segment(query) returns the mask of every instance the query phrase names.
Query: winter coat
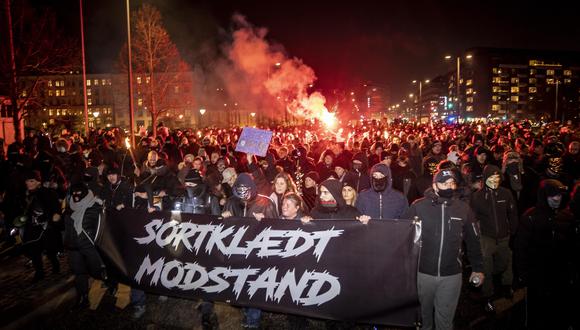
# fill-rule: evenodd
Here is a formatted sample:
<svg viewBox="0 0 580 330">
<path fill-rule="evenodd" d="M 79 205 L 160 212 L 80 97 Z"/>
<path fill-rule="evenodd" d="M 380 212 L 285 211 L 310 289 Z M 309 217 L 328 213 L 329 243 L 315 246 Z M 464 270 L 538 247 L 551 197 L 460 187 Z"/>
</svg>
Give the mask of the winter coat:
<svg viewBox="0 0 580 330">
<path fill-rule="evenodd" d="M 276 207 L 272 201 L 266 196 L 258 194 L 258 188 L 251 175 L 246 173 L 241 173 L 236 180 L 232 189 L 234 193 L 227 201 L 223 211 L 230 211 L 234 217 L 253 217 L 253 213 L 260 213 L 264 214 L 265 218 L 278 218 Z M 249 188 L 250 192 L 250 199 L 246 201 L 241 200 L 239 196 L 236 195 L 237 186 L 243 185 Z"/>
<path fill-rule="evenodd" d="M 337 203 L 337 207 L 333 208 L 323 207 L 320 203 L 318 197 L 315 207 L 311 211 L 311 217 L 314 219 L 330 219 L 334 220 L 341 219 L 355 219 L 362 214 L 355 208 L 346 204 L 346 202 L 342 196 L 342 183 L 335 179 L 328 179 L 321 183 L 321 186 L 326 187 Z"/>
<path fill-rule="evenodd" d="M 425 197 L 417 200 L 411 206 L 403 218 L 412 219 L 417 216 L 422 225 L 421 246 L 419 272 L 434 276 L 448 276 L 462 273 L 462 242 L 465 241 L 469 259 L 473 272 L 483 272 L 483 261 L 479 237 L 479 233 L 474 215 L 468 204 L 456 198 L 448 199 L 439 197 L 431 188 L 425 192 Z"/>
<path fill-rule="evenodd" d="M 362 214 L 367 215 L 374 219 L 398 219 L 408 210 L 408 202 L 406 197 L 400 192 L 392 188 L 392 178 L 390 169 L 387 165 L 379 163 L 379 164 L 374 165 L 370 172 L 371 174 L 378 171 L 385 175 L 388 179 L 388 184 L 386 189 L 382 192 L 378 192 L 372 189 L 368 189 L 360 193 L 356 202 L 356 207 Z"/>
</svg>

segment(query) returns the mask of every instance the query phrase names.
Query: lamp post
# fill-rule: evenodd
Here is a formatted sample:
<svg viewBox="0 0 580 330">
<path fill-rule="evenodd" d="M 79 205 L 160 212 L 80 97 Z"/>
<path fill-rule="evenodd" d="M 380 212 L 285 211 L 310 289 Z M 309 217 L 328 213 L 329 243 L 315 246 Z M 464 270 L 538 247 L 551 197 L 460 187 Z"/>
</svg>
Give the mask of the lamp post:
<svg viewBox="0 0 580 330">
<path fill-rule="evenodd" d="M 130 132 L 130 141 L 132 146 L 136 145 L 135 144 L 134 117 L 133 91 L 132 72 L 131 36 L 130 11 L 130 7 L 129 0 L 126 0 L 127 37 L 127 45 L 128 67 L 128 90 L 129 94 L 128 98 L 129 102 L 129 110 Z M 82 83 L 86 85 L 86 81 Z M 154 126 L 152 130 L 155 130 Z"/>
<path fill-rule="evenodd" d="M 460 99 L 460 95 L 461 67 L 461 56 L 456 56 L 456 103 L 455 101 L 456 108 L 457 122 L 458 124 L 461 116 Z M 452 56 L 450 55 L 446 55 L 444 60 L 451 60 Z M 464 57 L 469 60 L 473 57 L 471 54 L 468 54 Z"/>
<path fill-rule="evenodd" d="M 203 126 L 202 123 L 203 117 L 206 112 L 206 109 L 203 108 L 199 110 L 200 114 L 200 128 L 204 127 Z"/>
<path fill-rule="evenodd" d="M 422 89 L 423 81 L 419 80 L 413 80 L 412 82 L 413 84 L 417 84 L 417 82 L 419 87 L 418 100 L 418 117 L 416 112 L 416 114 L 415 114 L 418 119 L 418 122 L 421 123 L 422 109 Z M 427 79 L 427 80 L 424 81 L 425 84 L 427 84 L 431 81 Z"/>
</svg>

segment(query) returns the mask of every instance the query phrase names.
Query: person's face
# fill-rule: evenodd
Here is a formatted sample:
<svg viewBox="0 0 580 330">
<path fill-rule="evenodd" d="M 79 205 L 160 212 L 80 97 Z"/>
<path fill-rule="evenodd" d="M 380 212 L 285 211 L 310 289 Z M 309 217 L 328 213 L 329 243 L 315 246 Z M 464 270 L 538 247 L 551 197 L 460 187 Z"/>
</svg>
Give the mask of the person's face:
<svg viewBox="0 0 580 330">
<path fill-rule="evenodd" d="M 108 181 L 112 184 L 113 184 L 117 183 L 118 177 L 119 176 L 115 173 L 116 174 L 108 174 L 107 177 Z"/>
<path fill-rule="evenodd" d="M 442 148 L 441 144 L 437 144 L 433 146 L 432 150 L 434 154 L 438 154 L 441 153 Z"/>
<path fill-rule="evenodd" d="M 35 179 L 30 179 L 25 181 L 26 187 L 28 191 L 33 191 L 40 187 L 41 183 Z"/>
<path fill-rule="evenodd" d="M 327 188 L 323 186 L 321 186 L 320 191 L 320 200 L 325 202 L 329 202 L 334 201 L 334 198 Z"/>
<path fill-rule="evenodd" d="M 342 195 L 345 200 L 345 201 L 350 202 L 355 199 L 355 191 L 352 187 L 348 186 L 344 186 L 342 190 Z"/>
<path fill-rule="evenodd" d="M 328 166 L 332 164 L 333 158 L 331 156 L 327 155 L 324 158 L 324 163 Z"/>
<path fill-rule="evenodd" d="M 219 153 L 212 153 L 211 156 L 211 161 L 212 163 L 216 163 L 218 160 L 220 156 Z"/>
<path fill-rule="evenodd" d="M 382 163 L 390 167 L 390 166 L 392 163 L 392 158 L 391 156 L 387 156 L 383 159 Z"/>
<path fill-rule="evenodd" d="M 379 156 L 380 157 L 383 151 L 383 148 L 379 148 L 381 147 L 375 149 L 375 154 Z"/>
<path fill-rule="evenodd" d="M 453 190 L 457 189 L 457 184 L 455 180 L 456 179 L 450 178 L 449 179 L 442 183 L 438 182 L 433 185 L 436 192 L 440 190 L 442 190 L 453 189 Z"/>
<path fill-rule="evenodd" d="M 283 158 L 287 157 L 288 153 L 289 152 L 285 149 L 281 149 L 277 152 L 279 153 L 279 157 L 283 159 Z"/>
<path fill-rule="evenodd" d="M 150 167 L 154 167 L 156 165 L 158 158 L 158 156 L 153 154 L 148 156 L 148 163 Z"/>
<path fill-rule="evenodd" d="M 484 164 L 487 158 L 487 154 L 485 153 L 481 153 L 483 154 L 479 154 L 476 156 L 477 160 L 480 164 Z"/>
<path fill-rule="evenodd" d="M 345 174 L 346 170 L 344 168 L 337 166 L 335 168 L 335 172 L 336 174 L 339 178 L 343 176 Z"/>
<path fill-rule="evenodd" d="M 284 199 L 282 205 L 282 213 L 285 218 L 292 219 L 296 217 L 298 213 L 299 209 L 299 208 L 293 200 L 289 199 Z"/>
<path fill-rule="evenodd" d="M 200 169 L 201 171 L 202 166 L 202 162 L 198 159 L 196 160 L 194 160 L 193 165 L 193 169 L 195 169 L 199 171 Z"/>
<path fill-rule="evenodd" d="M 577 155 L 580 151 L 580 143 L 571 142 L 569 146 L 569 153 L 573 155 Z"/>
<path fill-rule="evenodd" d="M 308 178 L 305 178 L 304 183 L 306 188 L 311 188 L 315 186 L 316 184 L 316 182 L 312 179 L 310 177 L 306 177 Z"/>
<path fill-rule="evenodd" d="M 286 181 L 282 178 L 277 178 L 275 182 L 275 192 L 278 194 L 283 194 L 286 192 L 287 188 L 287 186 Z"/>
</svg>

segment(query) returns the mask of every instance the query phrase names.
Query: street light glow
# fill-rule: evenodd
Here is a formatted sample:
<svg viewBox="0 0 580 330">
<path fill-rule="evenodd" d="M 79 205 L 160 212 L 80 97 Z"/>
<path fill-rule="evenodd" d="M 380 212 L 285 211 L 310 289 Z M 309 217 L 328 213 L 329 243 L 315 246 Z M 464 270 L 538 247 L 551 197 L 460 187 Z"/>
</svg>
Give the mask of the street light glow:
<svg viewBox="0 0 580 330">
<path fill-rule="evenodd" d="M 450 60 L 451 59 L 451 55 L 446 55 L 445 58 L 446 60 Z"/>
<path fill-rule="evenodd" d="M 202 109 L 204 108 L 200 109 L 199 111 L 202 116 L 206 113 L 206 109 Z"/>
<path fill-rule="evenodd" d="M 467 54 L 469 55 L 466 55 L 466 59 L 471 59 L 473 56 L 471 54 Z"/>
</svg>

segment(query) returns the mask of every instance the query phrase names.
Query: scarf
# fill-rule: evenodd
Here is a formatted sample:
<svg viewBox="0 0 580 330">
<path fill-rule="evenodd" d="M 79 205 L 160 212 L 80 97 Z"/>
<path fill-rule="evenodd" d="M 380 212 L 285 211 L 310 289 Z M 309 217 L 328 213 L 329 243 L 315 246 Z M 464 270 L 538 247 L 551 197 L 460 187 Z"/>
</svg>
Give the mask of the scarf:
<svg viewBox="0 0 580 330">
<path fill-rule="evenodd" d="M 80 235 L 83 230 L 82 226 L 82 222 L 86 209 L 91 207 L 97 202 L 101 201 L 95 197 L 93 193 L 89 190 L 87 195 L 83 199 L 78 202 L 74 202 L 72 196 L 69 201 L 70 207 L 73 212 L 71 216 L 74 222 L 74 227 L 76 232 Z"/>
</svg>

